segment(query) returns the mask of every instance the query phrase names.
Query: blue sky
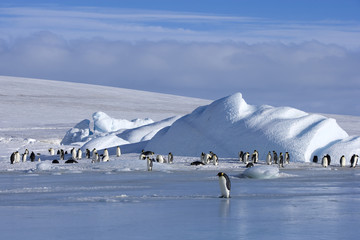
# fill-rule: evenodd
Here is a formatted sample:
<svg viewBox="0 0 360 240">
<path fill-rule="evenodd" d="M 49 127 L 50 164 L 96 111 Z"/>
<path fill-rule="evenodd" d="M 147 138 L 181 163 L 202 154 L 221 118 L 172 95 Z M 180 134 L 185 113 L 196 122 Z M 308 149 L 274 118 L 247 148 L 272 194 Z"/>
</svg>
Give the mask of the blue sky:
<svg viewBox="0 0 360 240">
<path fill-rule="evenodd" d="M 0 2 L 0 75 L 20 76 L 106 85 L 212 99 L 216 99 L 237 92 L 242 92 L 248 103 L 253 104 L 288 105 L 305 111 L 360 115 L 360 105 L 356 104 L 360 91 L 360 8 L 360 1 L 307 0 L 293 1 L 240 0 L 236 1 L 144 1 L 36 1 L 5 1 Z"/>
</svg>

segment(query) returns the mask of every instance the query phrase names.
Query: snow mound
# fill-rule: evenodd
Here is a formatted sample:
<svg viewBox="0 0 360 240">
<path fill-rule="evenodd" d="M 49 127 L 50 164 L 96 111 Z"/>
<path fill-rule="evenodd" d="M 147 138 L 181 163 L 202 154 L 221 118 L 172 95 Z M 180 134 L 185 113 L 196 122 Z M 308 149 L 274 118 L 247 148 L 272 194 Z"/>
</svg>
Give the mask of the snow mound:
<svg viewBox="0 0 360 240">
<path fill-rule="evenodd" d="M 52 170 L 52 165 L 50 161 L 44 161 L 46 162 L 42 162 L 36 165 L 36 170 L 41 171 L 47 171 Z"/>
<path fill-rule="evenodd" d="M 146 141 L 152 139 L 155 134 L 160 130 L 165 127 L 172 125 L 176 120 L 180 118 L 181 117 L 172 117 L 160 121 L 133 129 L 126 130 L 119 134 L 117 136 L 129 142 L 130 143 L 134 143 L 142 141 Z"/>
<path fill-rule="evenodd" d="M 147 141 L 151 139 L 158 131 L 165 127 L 169 126 L 178 119 L 181 118 L 178 116 L 176 117 L 171 117 L 157 122 L 153 122 L 152 119 L 149 124 L 143 125 L 146 121 L 145 122 L 138 120 L 134 121 L 135 124 L 123 125 L 123 127 L 128 127 L 128 129 L 123 129 L 112 132 L 99 132 L 101 133 L 95 131 L 95 135 L 88 136 L 87 142 L 81 146 L 82 150 L 95 148 L 100 149 L 109 148 L 122 145 L 131 144 Z M 134 128 L 133 127 L 137 125 L 141 126 Z M 94 124 L 96 129 L 97 125 Z M 106 121 L 102 123 L 103 125 Z M 131 120 L 127 122 L 132 122 Z M 105 129 L 105 127 L 102 128 Z"/>
<path fill-rule="evenodd" d="M 102 149 L 109 148 L 126 144 L 130 143 L 116 136 L 116 134 L 109 134 L 104 136 L 99 136 L 90 140 L 81 147 L 82 151 L 86 151 L 84 150 L 89 149 L 91 150 L 95 148 L 99 150 L 100 149 Z"/>
<path fill-rule="evenodd" d="M 277 178 L 280 176 L 278 166 L 265 165 L 261 166 L 256 166 L 246 169 L 241 175 L 249 178 L 262 179 L 266 179 Z"/>
<path fill-rule="evenodd" d="M 334 119 L 315 114 L 311 114 L 289 107 L 274 107 L 266 105 L 258 106 L 248 105 L 243 98 L 241 93 L 237 93 L 227 97 L 217 100 L 209 105 L 200 107 L 196 109 L 191 113 L 177 120 L 169 127 L 163 129 L 156 134 L 147 144 L 146 148 L 158 153 L 166 154 L 170 151 L 177 155 L 188 156 L 199 156 L 201 152 L 213 151 L 220 157 L 237 157 L 239 151 L 247 151 L 251 153 L 256 149 L 259 153 L 260 159 L 265 159 L 268 152 L 274 150 L 278 152 L 289 152 L 292 161 L 309 162 L 314 153 L 329 147 L 334 143 L 348 137 L 348 134 L 338 125 Z M 349 149 L 350 152 L 355 149 Z"/>
<path fill-rule="evenodd" d="M 86 119 L 85 119 L 74 126 L 74 127 L 67 131 L 65 135 L 60 144 L 65 145 L 70 145 L 71 143 L 78 142 L 83 142 L 87 140 L 88 136 L 92 134 L 91 130 L 90 129 L 90 120 Z"/>
<path fill-rule="evenodd" d="M 346 162 L 349 166 L 351 157 L 354 153 L 360 155 L 360 136 L 352 136 L 347 138 L 346 138 L 336 142 L 330 146 L 326 148 L 320 150 L 314 153 L 314 155 L 317 155 L 321 159 L 324 155 L 328 154 L 332 157 L 331 158 L 332 163 L 336 164 L 340 164 L 340 159 L 343 154 L 346 158 Z"/>
<path fill-rule="evenodd" d="M 103 112 L 95 112 L 92 117 L 93 117 L 94 125 L 94 130 L 96 131 L 108 133 L 106 132 L 112 132 L 117 131 L 123 129 L 130 129 L 145 125 L 152 123 L 154 121 L 148 118 L 142 119 L 135 119 L 130 121 L 125 119 L 116 119 L 112 118 L 105 113 Z"/>
</svg>

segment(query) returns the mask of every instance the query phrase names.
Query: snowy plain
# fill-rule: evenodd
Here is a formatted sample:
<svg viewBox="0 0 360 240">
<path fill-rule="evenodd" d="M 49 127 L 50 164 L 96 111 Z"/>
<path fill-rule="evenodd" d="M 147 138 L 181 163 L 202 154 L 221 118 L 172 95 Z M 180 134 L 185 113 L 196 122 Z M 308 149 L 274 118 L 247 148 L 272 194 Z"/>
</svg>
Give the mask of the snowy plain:
<svg viewBox="0 0 360 240">
<path fill-rule="evenodd" d="M 193 112 L 197 107 L 210 105 L 212 101 L 130 90 L 90 85 L 8 77 L 0 77 L 0 104 L 2 112 L 0 116 L 0 207 L 1 215 L 0 226 L 1 236 L 5 239 L 187 239 L 310 239 L 357 239 L 360 232 L 356 226 L 360 216 L 360 169 L 339 168 L 337 158 L 328 169 L 314 163 L 301 161 L 292 162 L 280 170 L 275 166 L 264 166 L 264 158 L 260 156 L 260 164 L 265 170 L 258 169 L 257 179 L 243 177 L 247 170 L 235 156 L 220 156 L 219 165 L 191 166 L 191 162 L 201 159 L 196 156 L 175 155 L 173 164 L 154 163 L 154 171 L 146 172 L 146 162 L 139 159 L 139 149 L 145 148 L 153 136 L 164 127 L 170 126 L 182 116 Z M 114 148 L 110 149 L 110 161 L 92 164 L 90 159 L 81 159 L 78 164 L 50 164 L 55 156 L 49 156 L 47 151 L 49 147 L 68 149 L 82 146 L 85 142 L 70 142 L 66 145 L 59 145 L 67 132 L 84 119 L 90 119 L 95 112 L 104 112 L 113 119 L 143 119 L 150 118 L 153 122 L 150 127 L 137 125 L 125 131 L 117 129 L 111 137 L 117 136 L 127 142 L 120 157 L 114 156 Z M 336 119 L 336 123 L 351 137 L 360 134 L 360 116 L 322 115 Z M 9 159 L 11 152 L 26 149 L 40 153 L 41 161 L 10 164 Z M 225 171 L 232 181 L 231 199 L 221 199 L 217 177 L 218 171 Z M 109 138 L 109 133 L 99 132 L 94 139 L 85 139 L 90 147 L 103 143 L 102 139 Z M 261 180 L 267 170 L 274 173 L 271 177 Z M 208 151 L 213 149 L 199 149 L 199 156 L 202 151 Z M 151 133 L 148 137 L 141 135 L 145 132 Z"/>
</svg>

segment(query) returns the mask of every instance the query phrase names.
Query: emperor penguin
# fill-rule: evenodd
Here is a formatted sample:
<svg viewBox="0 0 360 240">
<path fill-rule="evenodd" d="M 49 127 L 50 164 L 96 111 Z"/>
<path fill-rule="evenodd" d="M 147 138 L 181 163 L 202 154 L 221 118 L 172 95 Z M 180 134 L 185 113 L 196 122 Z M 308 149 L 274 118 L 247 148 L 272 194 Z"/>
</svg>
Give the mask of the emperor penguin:
<svg viewBox="0 0 360 240">
<path fill-rule="evenodd" d="M 173 162 L 173 154 L 170 152 L 169 151 L 168 158 L 168 163 L 172 164 Z"/>
<path fill-rule="evenodd" d="M 351 165 L 350 167 L 353 168 L 355 168 L 358 162 L 358 155 L 357 154 L 353 154 L 350 161 Z"/>
<path fill-rule="evenodd" d="M 102 158 L 103 163 L 104 162 L 108 162 L 109 160 L 109 155 L 108 154 L 106 155 L 104 154 Z"/>
<path fill-rule="evenodd" d="M 274 164 L 278 164 L 278 156 L 276 152 L 277 151 L 273 151 L 273 158 Z"/>
<path fill-rule="evenodd" d="M 142 160 L 145 160 L 147 156 L 150 156 L 154 155 L 154 152 L 150 151 L 144 151 L 144 148 L 141 153 L 139 158 Z"/>
<path fill-rule="evenodd" d="M 27 154 L 26 151 L 23 155 L 22 153 L 22 162 L 26 162 L 27 158 Z"/>
<path fill-rule="evenodd" d="M 28 156 L 29 154 L 29 150 L 27 149 L 25 149 L 25 152 Z"/>
<path fill-rule="evenodd" d="M 90 150 L 88 149 L 86 149 L 86 158 L 88 158 L 89 160 L 90 156 Z"/>
<path fill-rule="evenodd" d="M 211 159 L 211 155 L 212 157 L 211 153 L 212 153 L 210 150 L 210 153 L 206 153 L 205 156 L 205 164 L 209 164 Z"/>
<path fill-rule="evenodd" d="M 219 164 L 218 157 L 215 153 L 212 157 L 213 163 L 213 164 L 217 166 Z"/>
<path fill-rule="evenodd" d="M 15 152 L 13 152 L 10 157 L 10 163 L 13 164 L 15 163 Z"/>
<path fill-rule="evenodd" d="M 256 150 L 255 149 L 252 155 L 252 161 L 253 163 L 257 163 L 258 161 L 258 151 Z"/>
<path fill-rule="evenodd" d="M 287 151 L 285 154 L 285 163 L 288 164 L 290 163 L 290 155 Z"/>
<path fill-rule="evenodd" d="M 267 165 L 271 165 L 272 163 L 272 156 L 270 150 L 267 155 L 266 160 Z"/>
<path fill-rule="evenodd" d="M 63 149 L 61 149 L 60 154 L 60 160 L 64 160 L 65 156 L 65 153 Z"/>
<path fill-rule="evenodd" d="M 340 159 L 340 167 L 345 167 L 346 163 L 346 160 L 344 155 L 342 155 Z"/>
<path fill-rule="evenodd" d="M 76 151 L 74 146 L 71 150 L 71 156 L 73 157 L 70 157 L 74 160 L 76 160 Z"/>
<path fill-rule="evenodd" d="M 328 160 L 328 166 L 330 166 L 331 162 L 331 158 L 329 154 L 326 155 L 326 156 Z"/>
<path fill-rule="evenodd" d="M 92 159 L 92 163 L 99 162 L 99 154 L 97 152 L 93 152 Z"/>
<path fill-rule="evenodd" d="M 116 156 L 119 157 L 121 156 L 121 150 L 119 146 L 117 146 L 116 151 Z"/>
<path fill-rule="evenodd" d="M 203 152 L 201 154 L 201 160 L 204 164 L 208 164 L 210 161 L 211 155 Z"/>
<path fill-rule="evenodd" d="M 95 148 L 93 148 L 92 153 L 93 154 L 97 152 L 97 149 Z"/>
<path fill-rule="evenodd" d="M 201 158 L 201 162 L 205 164 L 206 163 L 205 158 L 205 154 L 206 153 L 202 152 L 200 158 Z"/>
<path fill-rule="evenodd" d="M 103 152 L 104 157 L 105 155 L 109 156 L 109 153 L 107 148 L 105 148 Z"/>
<path fill-rule="evenodd" d="M 164 163 L 164 159 L 162 155 L 157 155 L 156 157 L 156 161 L 160 163 Z"/>
<path fill-rule="evenodd" d="M 318 157 L 319 156 L 315 155 L 313 157 L 313 163 L 317 163 L 318 161 Z"/>
<path fill-rule="evenodd" d="M 82 150 L 79 148 L 77 152 L 77 159 L 81 160 L 82 158 Z"/>
<path fill-rule="evenodd" d="M 284 159 L 283 154 L 284 153 L 280 152 L 279 159 L 279 167 L 282 167 L 283 169 L 284 165 Z"/>
<path fill-rule="evenodd" d="M 326 155 L 322 158 L 322 166 L 326 168 L 328 165 L 328 159 Z"/>
<path fill-rule="evenodd" d="M 147 169 L 148 171 L 152 171 L 153 163 L 152 159 L 149 159 L 151 158 L 147 156 L 146 158 L 147 162 Z"/>
<path fill-rule="evenodd" d="M 49 148 L 48 150 L 50 155 L 52 156 L 55 155 L 55 150 L 53 148 Z"/>
<path fill-rule="evenodd" d="M 15 153 L 15 162 L 18 163 L 20 162 L 21 156 L 20 158 L 20 154 L 17 150 Z"/>
<path fill-rule="evenodd" d="M 30 155 L 31 162 L 34 162 L 36 157 L 35 153 L 32 151 Z"/>
<path fill-rule="evenodd" d="M 219 184 L 221 192 L 221 194 L 220 198 L 230 198 L 231 182 L 227 174 L 222 172 L 220 172 L 216 175 L 219 177 Z"/>
<path fill-rule="evenodd" d="M 245 161 L 243 160 L 244 154 L 244 152 L 242 151 L 240 151 L 238 155 L 239 155 L 239 161 L 241 162 Z"/>
<path fill-rule="evenodd" d="M 250 154 L 248 153 L 250 152 L 246 152 L 244 155 L 243 161 L 244 159 L 244 164 L 248 164 Z"/>
</svg>

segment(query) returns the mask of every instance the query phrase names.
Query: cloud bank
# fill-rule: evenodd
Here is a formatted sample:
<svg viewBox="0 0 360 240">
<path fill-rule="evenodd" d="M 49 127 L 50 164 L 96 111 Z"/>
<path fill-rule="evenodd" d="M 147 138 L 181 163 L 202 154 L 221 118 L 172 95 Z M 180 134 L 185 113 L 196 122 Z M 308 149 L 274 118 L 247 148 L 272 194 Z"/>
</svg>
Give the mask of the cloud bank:
<svg viewBox="0 0 360 240">
<path fill-rule="evenodd" d="M 142 11 L 135 12 L 86 9 L 60 10 L 25 8 L 0 9 L 0 75 L 18 76 L 87 83 L 175 94 L 210 99 L 215 99 L 240 91 L 250 104 L 268 104 L 276 106 L 288 105 L 305 111 L 316 112 L 360 115 L 360 105 L 356 104 L 360 91 L 360 53 L 359 49 L 360 29 L 358 23 L 328 22 L 305 23 L 293 22 L 281 23 L 264 19 L 213 15 Z"/>
</svg>

